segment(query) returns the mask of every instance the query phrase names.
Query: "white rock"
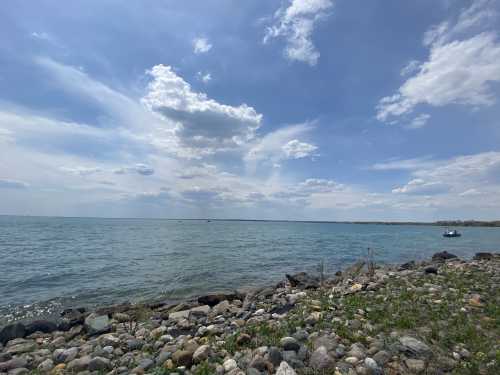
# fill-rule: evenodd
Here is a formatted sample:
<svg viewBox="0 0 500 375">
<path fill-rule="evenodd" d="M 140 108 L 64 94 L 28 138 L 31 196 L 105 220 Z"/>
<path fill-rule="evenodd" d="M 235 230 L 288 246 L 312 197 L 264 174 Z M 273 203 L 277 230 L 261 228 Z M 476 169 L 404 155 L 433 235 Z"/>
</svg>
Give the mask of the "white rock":
<svg viewBox="0 0 500 375">
<path fill-rule="evenodd" d="M 236 361 L 233 359 L 227 359 L 223 364 L 223 365 L 225 372 L 229 372 L 237 368 L 238 367 Z"/>
<path fill-rule="evenodd" d="M 276 375 L 296 375 L 296 373 L 293 368 L 288 365 L 287 362 L 284 361 L 283 360 L 277 370 Z"/>
</svg>

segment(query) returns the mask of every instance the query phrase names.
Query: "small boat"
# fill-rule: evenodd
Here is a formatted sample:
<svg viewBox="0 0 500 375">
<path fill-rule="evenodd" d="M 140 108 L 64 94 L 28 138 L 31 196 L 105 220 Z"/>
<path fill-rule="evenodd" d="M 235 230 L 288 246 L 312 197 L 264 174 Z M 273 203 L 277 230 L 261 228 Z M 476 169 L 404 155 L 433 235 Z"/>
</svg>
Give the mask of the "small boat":
<svg viewBox="0 0 500 375">
<path fill-rule="evenodd" d="M 456 230 L 448 230 L 448 229 L 443 233 L 443 237 L 459 237 L 462 235 Z"/>
</svg>

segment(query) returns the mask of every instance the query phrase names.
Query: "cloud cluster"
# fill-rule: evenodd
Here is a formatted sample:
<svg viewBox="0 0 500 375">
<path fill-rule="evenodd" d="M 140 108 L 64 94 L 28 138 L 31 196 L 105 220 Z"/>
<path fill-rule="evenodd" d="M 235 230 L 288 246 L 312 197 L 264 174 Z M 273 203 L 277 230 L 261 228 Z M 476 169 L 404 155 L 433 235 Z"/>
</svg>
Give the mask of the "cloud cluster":
<svg viewBox="0 0 500 375">
<path fill-rule="evenodd" d="M 440 107 L 452 104 L 469 106 L 474 108 L 492 105 L 496 99 L 492 90 L 492 84 L 500 81 L 500 42 L 497 34 L 492 28 L 498 19 L 493 7 L 493 1 L 485 0 L 474 1 L 471 7 L 463 10 L 458 16 L 456 20 L 449 20 L 431 28 L 425 35 L 423 44 L 429 47 L 429 56 L 428 60 L 420 64 L 412 60 L 402 71 L 402 75 L 410 76 L 403 84 L 395 94 L 382 98 L 377 107 L 377 118 L 381 121 L 397 121 L 413 113 L 418 106 L 423 104 L 435 107 Z M 414 123 L 414 127 L 418 127 L 427 120 L 420 117 Z"/>
<path fill-rule="evenodd" d="M 290 0 L 288 6 L 279 8 L 274 15 L 275 24 L 267 28 L 263 43 L 267 43 L 270 39 L 280 37 L 285 38 L 286 42 L 285 54 L 288 59 L 307 63 L 312 66 L 316 65 L 320 56 L 320 52 L 315 47 L 312 40 L 312 36 L 314 29 L 318 22 L 328 16 L 333 7 L 333 0 Z"/>
<path fill-rule="evenodd" d="M 193 42 L 193 50 L 195 54 L 203 54 L 208 52 L 212 49 L 212 45 L 207 38 L 203 37 L 201 37 L 193 39 L 192 44 Z"/>
</svg>

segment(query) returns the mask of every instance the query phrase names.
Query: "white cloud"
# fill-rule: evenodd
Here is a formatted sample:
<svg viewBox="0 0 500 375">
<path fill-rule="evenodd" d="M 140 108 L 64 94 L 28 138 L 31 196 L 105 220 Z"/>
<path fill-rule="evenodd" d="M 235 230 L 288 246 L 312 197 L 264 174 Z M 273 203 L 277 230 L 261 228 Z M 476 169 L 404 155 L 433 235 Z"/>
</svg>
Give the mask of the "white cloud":
<svg viewBox="0 0 500 375">
<path fill-rule="evenodd" d="M 381 121 L 387 121 L 411 114 L 418 105 L 425 104 L 436 107 L 440 107 L 453 104 L 475 107 L 492 105 L 496 99 L 492 89 L 492 83 L 500 81 L 500 43 L 496 32 L 489 30 L 491 24 L 487 22 L 495 18 L 495 12 L 489 8 L 492 2 L 480 0 L 473 3 L 471 7 L 463 11 L 455 22 L 447 21 L 431 29 L 424 37 L 424 44 L 428 45 L 430 49 L 429 59 L 418 67 L 418 71 L 404 83 L 394 95 L 382 98 L 377 107 L 377 118 Z"/>
<path fill-rule="evenodd" d="M 414 170 L 424 168 L 435 164 L 430 160 L 430 157 L 420 157 L 422 158 L 402 159 L 390 160 L 385 162 L 377 163 L 371 166 L 370 169 L 378 171 L 405 170 Z"/>
<path fill-rule="evenodd" d="M 405 76 L 407 76 L 415 72 L 419 69 L 420 63 L 420 62 L 416 60 L 412 60 L 401 70 L 400 75 L 404 77 Z"/>
<path fill-rule="evenodd" d="M 245 104 L 236 107 L 219 103 L 213 99 L 209 99 L 205 94 L 194 92 L 189 84 L 176 74 L 170 66 L 157 65 L 148 72 L 153 78 L 148 87 L 148 91 L 142 101 L 149 109 L 176 123 L 174 133 L 183 147 L 188 148 L 195 156 L 201 154 L 212 154 L 218 151 L 230 150 L 239 147 L 254 138 L 256 130 L 261 126 L 262 116 L 253 108 Z"/>
<path fill-rule="evenodd" d="M 410 129 L 418 129 L 424 127 L 427 123 L 431 116 L 428 114 L 420 114 L 413 119 L 407 127 Z"/>
<path fill-rule="evenodd" d="M 197 72 L 197 79 L 206 84 L 207 83 L 211 81 L 212 79 L 211 73 L 203 73 L 200 71 L 201 72 Z"/>
<path fill-rule="evenodd" d="M 75 167 L 61 167 L 61 170 L 75 175 L 82 176 L 87 176 L 102 172 L 102 169 L 98 167 L 90 167 L 79 166 Z"/>
<path fill-rule="evenodd" d="M 282 148 L 285 154 L 288 159 L 297 159 L 304 158 L 311 155 L 315 151 L 319 148 L 317 146 L 294 139 L 285 144 Z"/>
<path fill-rule="evenodd" d="M 274 15 L 275 24 L 267 28 L 263 43 L 267 43 L 272 38 L 282 37 L 286 39 L 286 43 L 285 54 L 288 59 L 307 63 L 312 66 L 316 65 L 320 55 L 320 53 L 313 44 L 312 37 L 313 32 L 316 25 L 319 21 L 327 17 L 333 6 L 333 0 L 290 0 L 287 7 L 281 7 Z"/>
<path fill-rule="evenodd" d="M 209 52 L 212 48 L 212 45 L 207 38 L 203 37 L 194 38 L 192 42 L 193 46 L 193 50 L 195 54 L 201 54 Z"/>
<path fill-rule="evenodd" d="M 402 194 L 426 194 L 424 195 L 444 193 L 449 190 L 449 186 L 441 182 L 427 182 L 422 179 L 413 179 L 403 186 L 402 187 L 393 189 L 391 193 Z"/>
</svg>

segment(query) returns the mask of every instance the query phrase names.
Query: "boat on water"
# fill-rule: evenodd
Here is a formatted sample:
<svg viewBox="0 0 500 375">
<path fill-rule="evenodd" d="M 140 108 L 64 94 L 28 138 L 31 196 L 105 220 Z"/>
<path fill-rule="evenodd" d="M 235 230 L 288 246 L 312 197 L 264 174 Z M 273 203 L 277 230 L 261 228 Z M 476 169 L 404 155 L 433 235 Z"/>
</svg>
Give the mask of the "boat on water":
<svg viewBox="0 0 500 375">
<path fill-rule="evenodd" d="M 451 230 L 447 229 L 443 234 L 443 237 L 459 237 L 462 235 L 456 230 Z"/>
</svg>

